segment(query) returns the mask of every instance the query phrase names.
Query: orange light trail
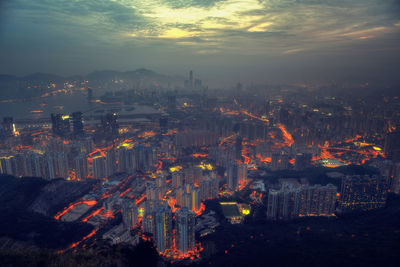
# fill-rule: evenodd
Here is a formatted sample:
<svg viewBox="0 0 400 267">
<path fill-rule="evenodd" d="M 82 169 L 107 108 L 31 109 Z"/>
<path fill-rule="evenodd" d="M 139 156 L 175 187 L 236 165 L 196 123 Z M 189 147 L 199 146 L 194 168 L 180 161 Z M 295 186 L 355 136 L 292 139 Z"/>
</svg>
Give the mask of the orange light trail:
<svg viewBox="0 0 400 267">
<path fill-rule="evenodd" d="M 139 204 L 145 199 L 146 195 L 144 194 L 140 197 L 142 198 L 140 198 L 136 200 L 135 199 L 135 204 L 138 205 Z"/>
<path fill-rule="evenodd" d="M 78 205 L 84 204 L 89 206 L 93 206 L 98 203 L 97 202 L 96 200 L 86 200 L 82 201 L 79 201 L 71 204 L 62 211 L 55 215 L 54 218 L 54 219 L 58 220 L 64 215 L 72 210 Z"/>
<path fill-rule="evenodd" d="M 103 207 L 102 207 L 98 209 L 93 212 L 86 217 L 82 219 L 82 222 L 86 222 L 91 218 L 96 216 L 105 208 Z"/>
<path fill-rule="evenodd" d="M 80 243 L 91 237 L 95 235 L 97 231 L 97 229 L 94 229 L 93 231 L 86 236 L 84 237 L 79 241 L 72 244 L 69 248 L 69 249 L 77 247 Z"/>
<path fill-rule="evenodd" d="M 292 136 L 287 130 L 283 124 L 278 124 L 278 127 L 282 132 L 285 142 L 286 145 L 290 147 L 291 146 L 294 144 L 294 140 Z"/>
<path fill-rule="evenodd" d="M 207 154 L 196 153 L 196 154 L 191 155 L 196 158 L 203 157 L 204 158 L 210 156 Z"/>
</svg>

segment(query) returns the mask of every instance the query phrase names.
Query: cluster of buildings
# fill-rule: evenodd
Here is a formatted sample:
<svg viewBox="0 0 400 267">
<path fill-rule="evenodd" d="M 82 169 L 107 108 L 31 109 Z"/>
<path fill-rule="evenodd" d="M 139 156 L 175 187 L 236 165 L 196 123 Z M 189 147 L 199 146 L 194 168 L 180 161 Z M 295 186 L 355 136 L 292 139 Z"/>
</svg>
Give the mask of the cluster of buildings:
<svg viewBox="0 0 400 267">
<path fill-rule="evenodd" d="M 300 184 L 296 181 L 294 182 L 289 179 L 283 179 L 288 181 L 282 181 L 280 190 L 272 189 L 269 190 L 267 206 L 267 220 L 290 220 L 305 216 L 335 216 L 335 212 L 345 212 L 370 210 L 385 207 L 387 196 L 389 189 L 389 179 L 385 177 L 376 175 L 371 176 L 367 175 L 364 176 L 354 175 L 353 176 L 343 176 L 340 190 L 335 186 L 331 184 L 323 186 L 318 184 L 316 185 Z"/>
<path fill-rule="evenodd" d="M 325 186 L 317 185 L 312 186 L 304 184 L 300 185 L 295 183 L 289 183 L 283 182 L 279 190 L 270 189 L 268 194 L 267 211 L 267 220 L 289 220 L 304 216 L 330 216 L 334 215 L 337 196 L 337 187 L 331 184 Z"/>
</svg>

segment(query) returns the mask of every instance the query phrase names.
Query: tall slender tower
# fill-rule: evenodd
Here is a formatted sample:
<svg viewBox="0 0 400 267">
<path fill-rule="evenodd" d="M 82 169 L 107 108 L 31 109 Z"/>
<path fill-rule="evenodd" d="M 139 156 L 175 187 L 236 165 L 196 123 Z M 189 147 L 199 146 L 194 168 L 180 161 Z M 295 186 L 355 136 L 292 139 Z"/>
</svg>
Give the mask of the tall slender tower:
<svg viewBox="0 0 400 267">
<path fill-rule="evenodd" d="M 193 87 L 193 71 L 191 70 L 189 74 L 189 84 L 191 90 Z"/>
</svg>

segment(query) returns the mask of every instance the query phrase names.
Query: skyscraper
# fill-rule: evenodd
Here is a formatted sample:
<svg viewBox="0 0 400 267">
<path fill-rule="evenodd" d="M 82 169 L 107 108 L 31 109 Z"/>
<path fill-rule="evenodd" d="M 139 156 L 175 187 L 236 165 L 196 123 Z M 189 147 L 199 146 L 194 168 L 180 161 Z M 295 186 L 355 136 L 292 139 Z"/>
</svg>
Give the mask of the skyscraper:
<svg viewBox="0 0 400 267">
<path fill-rule="evenodd" d="M 72 114 L 72 118 L 73 134 L 76 136 L 83 135 L 84 131 L 83 129 L 82 112 L 75 112 L 73 113 Z"/>
<path fill-rule="evenodd" d="M 88 163 L 86 155 L 84 153 L 80 153 L 77 157 L 74 158 L 74 167 L 76 178 L 79 180 L 87 178 L 88 174 Z"/>
<path fill-rule="evenodd" d="M 237 160 L 242 160 L 242 138 L 243 137 L 239 136 L 236 138 L 235 151 L 235 156 Z"/>
<path fill-rule="evenodd" d="M 166 204 L 159 205 L 155 213 L 155 240 L 156 246 L 159 252 L 164 252 L 172 247 L 173 238 L 172 227 L 172 213 L 170 207 Z"/>
<path fill-rule="evenodd" d="M 106 175 L 107 177 L 112 175 L 116 173 L 117 169 L 116 162 L 115 152 L 113 149 L 109 149 L 111 150 L 107 151 L 106 158 Z"/>
<path fill-rule="evenodd" d="M 135 227 L 138 222 L 138 210 L 134 200 L 128 198 L 124 198 L 122 201 L 122 219 L 124 227 L 126 230 L 130 230 Z"/>
<path fill-rule="evenodd" d="M 118 135 L 118 132 L 119 126 L 117 122 L 117 114 L 115 113 L 107 113 L 107 114 L 101 117 L 102 131 L 103 129 L 104 134 L 114 136 Z"/>
<path fill-rule="evenodd" d="M 95 179 L 99 179 L 106 178 L 106 162 L 104 157 L 100 156 L 97 156 L 93 158 L 93 178 Z"/>
<path fill-rule="evenodd" d="M 53 114 L 52 112 L 51 116 L 52 128 L 53 133 L 57 135 L 65 137 L 66 136 L 70 133 L 70 117 L 69 115 L 57 114 Z"/>
<path fill-rule="evenodd" d="M 187 208 L 183 207 L 175 213 L 175 237 L 176 247 L 181 253 L 185 254 L 194 249 L 195 247 L 195 214 Z"/>
<path fill-rule="evenodd" d="M 194 71 L 190 70 L 189 77 L 189 83 L 190 89 L 193 89 L 193 72 Z"/>
<path fill-rule="evenodd" d="M 15 159 L 13 155 L 8 155 L 4 156 L 0 156 L 0 174 L 4 174 L 13 175 L 15 174 Z"/>
<path fill-rule="evenodd" d="M 238 190 L 239 186 L 238 170 L 238 166 L 236 162 L 232 162 L 228 167 L 228 188 L 234 191 Z"/>
</svg>

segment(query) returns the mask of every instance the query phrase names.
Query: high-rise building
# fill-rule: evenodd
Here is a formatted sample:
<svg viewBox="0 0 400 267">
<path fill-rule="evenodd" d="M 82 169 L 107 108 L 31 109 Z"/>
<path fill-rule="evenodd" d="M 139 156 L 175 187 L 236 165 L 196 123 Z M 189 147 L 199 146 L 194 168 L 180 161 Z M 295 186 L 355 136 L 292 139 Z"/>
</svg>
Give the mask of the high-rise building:
<svg viewBox="0 0 400 267">
<path fill-rule="evenodd" d="M 14 156 L 12 155 L 7 155 L 5 156 L 0 156 L 0 174 L 3 174 L 14 175 L 16 171 L 15 160 Z"/>
<path fill-rule="evenodd" d="M 181 253 L 186 254 L 191 251 L 195 248 L 195 213 L 184 207 L 180 209 L 175 213 L 175 237 L 176 247 Z"/>
<path fill-rule="evenodd" d="M 29 151 L 27 157 L 27 168 L 28 172 L 27 174 L 28 176 L 37 177 L 42 177 L 42 169 L 41 165 L 42 159 L 42 154 L 31 151 Z"/>
<path fill-rule="evenodd" d="M 238 179 L 240 184 L 244 184 L 245 183 L 247 179 L 247 175 L 248 171 L 247 166 L 246 164 L 240 164 L 240 166 L 238 166 Z"/>
<path fill-rule="evenodd" d="M 116 173 L 117 171 L 116 159 L 115 152 L 113 149 L 109 149 L 111 150 L 107 151 L 106 158 L 106 176 L 108 177 Z"/>
<path fill-rule="evenodd" d="M 65 137 L 66 136 L 70 133 L 70 117 L 69 115 L 57 114 L 51 114 L 52 130 L 54 134 Z"/>
<path fill-rule="evenodd" d="M 104 157 L 102 156 L 97 156 L 93 158 L 93 178 L 95 179 L 99 179 L 106 178 L 106 161 Z"/>
<path fill-rule="evenodd" d="M 13 121 L 13 117 L 5 117 L 4 116 L 2 125 L 4 130 L 4 131 L 7 136 L 11 136 L 13 135 L 14 127 Z"/>
<path fill-rule="evenodd" d="M 380 208 L 384 207 L 386 203 L 387 195 L 389 187 L 388 178 L 374 175 L 375 176 L 369 176 L 367 175 L 363 176 L 355 175 L 353 176 L 347 176 L 342 179 L 342 185 L 340 199 L 340 208 L 342 212 L 346 212 L 354 210 L 368 210 Z"/>
<path fill-rule="evenodd" d="M 174 95 L 169 95 L 167 98 L 167 108 L 169 112 L 172 112 L 176 110 L 176 95 L 172 94 Z"/>
<path fill-rule="evenodd" d="M 201 201 L 200 196 L 200 189 L 197 187 L 193 187 L 190 193 L 191 195 L 191 209 L 192 211 L 196 211 L 200 210 Z"/>
<path fill-rule="evenodd" d="M 242 160 L 242 138 L 243 137 L 239 136 L 236 138 L 235 149 L 235 155 L 237 156 L 235 156 L 237 160 Z"/>
<path fill-rule="evenodd" d="M 294 219 L 300 216 L 332 216 L 335 211 L 337 187 L 331 184 L 325 186 L 317 185 L 310 186 L 306 185 L 299 186 L 284 183 L 279 190 L 269 189 L 267 209 L 267 220 L 289 220 Z"/>
<path fill-rule="evenodd" d="M 298 212 L 300 216 L 330 216 L 334 214 L 335 210 L 337 195 L 337 187 L 331 184 L 324 186 L 319 185 L 307 186 L 302 186 L 300 189 L 299 196 L 298 196 L 300 203 L 298 203 L 299 207 Z"/>
<path fill-rule="evenodd" d="M 118 132 L 119 126 L 117 122 L 117 114 L 115 113 L 107 113 L 107 114 L 101 117 L 102 130 L 106 135 L 110 135 L 114 136 L 118 135 Z"/>
<path fill-rule="evenodd" d="M 190 70 L 189 75 L 189 84 L 191 90 L 193 87 L 193 72 L 194 71 Z"/>
<path fill-rule="evenodd" d="M 122 201 L 122 219 L 124 227 L 126 230 L 130 230 L 134 228 L 138 222 L 138 210 L 136 204 L 134 200 L 128 198 L 124 198 Z"/>
<path fill-rule="evenodd" d="M 48 152 L 48 153 L 45 154 L 43 164 L 43 178 L 48 179 L 52 179 L 56 178 L 56 173 L 55 169 L 54 158 L 52 154 Z"/>
<path fill-rule="evenodd" d="M 170 207 L 166 204 L 159 205 L 156 210 L 155 215 L 155 240 L 156 246 L 159 252 L 164 252 L 172 247 L 173 243 L 172 222 L 172 213 Z"/>
<path fill-rule="evenodd" d="M 238 170 L 238 166 L 236 162 L 232 162 L 228 167 L 227 176 L 228 174 L 228 188 L 234 191 L 238 190 L 239 186 Z"/>
<path fill-rule="evenodd" d="M 173 172 L 172 175 L 172 184 L 173 188 L 177 189 L 178 188 L 182 186 L 183 186 L 183 176 L 182 172 Z"/>
<path fill-rule="evenodd" d="M 69 171 L 68 161 L 67 154 L 64 152 L 53 152 L 53 157 L 55 172 L 56 177 L 67 178 L 69 175 L 68 171 Z"/>
<path fill-rule="evenodd" d="M 207 176 L 205 178 L 204 177 L 200 183 L 200 199 L 203 201 L 209 199 L 213 199 L 217 197 L 219 192 L 219 182 L 214 172 L 213 175 Z"/>
<path fill-rule="evenodd" d="M 77 179 L 79 180 L 86 179 L 88 175 L 88 168 L 89 170 L 87 158 L 85 154 L 84 153 L 80 153 L 77 157 L 74 158 L 74 167 L 76 178 Z"/>
<path fill-rule="evenodd" d="M 76 136 L 83 135 L 84 131 L 83 126 L 82 116 L 82 112 L 76 112 L 72 113 L 72 120 L 73 134 Z"/>
</svg>

